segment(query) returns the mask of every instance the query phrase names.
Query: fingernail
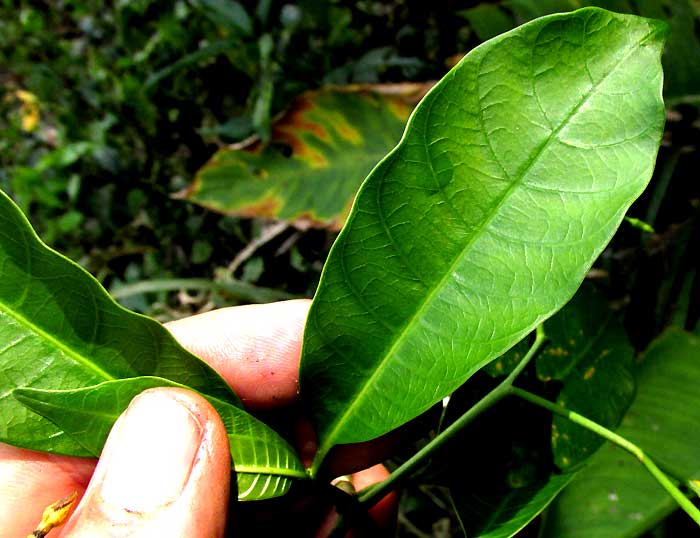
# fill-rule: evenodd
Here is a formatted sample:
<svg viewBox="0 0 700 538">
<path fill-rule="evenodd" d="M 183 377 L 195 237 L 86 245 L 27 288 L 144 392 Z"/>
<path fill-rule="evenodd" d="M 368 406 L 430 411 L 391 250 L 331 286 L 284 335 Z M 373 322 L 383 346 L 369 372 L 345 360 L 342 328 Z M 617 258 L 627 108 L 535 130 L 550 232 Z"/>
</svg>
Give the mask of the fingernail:
<svg viewBox="0 0 700 538">
<path fill-rule="evenodd" d="M 148 391 L 136 397 L 115 425 L 101 458 L 107 466 L 101 490 L 101 497 L 108 503 L 132 512 L 149 512 L 174 501 L 178 498 L 187 482 L 203 437 L 203 427 L 195 414 L 182 403 L 172 397 L 157 391 Z"/>
</svg>

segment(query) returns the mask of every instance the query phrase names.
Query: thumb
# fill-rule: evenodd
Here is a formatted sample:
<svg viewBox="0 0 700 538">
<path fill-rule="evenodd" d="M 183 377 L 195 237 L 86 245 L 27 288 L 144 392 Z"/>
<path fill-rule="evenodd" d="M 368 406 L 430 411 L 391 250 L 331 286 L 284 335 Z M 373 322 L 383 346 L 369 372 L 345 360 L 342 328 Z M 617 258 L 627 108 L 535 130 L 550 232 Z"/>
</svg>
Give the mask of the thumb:
<svg viewBox="0 0 700 538">
<path fill-rule="evenodd" d="M 91 481 L 81 502 L 61 534 L 65 538 L 105 536 L 138 538 L 153 537 L 169 537 L 216 538 L 224 535 L 230 480 L 230 454 L 225 430 L 220 418 L 211 406 L 200 396 L 182 389 L 160 388 L 146 391 L 135 398 L 113 427 Z"/>
</svg>

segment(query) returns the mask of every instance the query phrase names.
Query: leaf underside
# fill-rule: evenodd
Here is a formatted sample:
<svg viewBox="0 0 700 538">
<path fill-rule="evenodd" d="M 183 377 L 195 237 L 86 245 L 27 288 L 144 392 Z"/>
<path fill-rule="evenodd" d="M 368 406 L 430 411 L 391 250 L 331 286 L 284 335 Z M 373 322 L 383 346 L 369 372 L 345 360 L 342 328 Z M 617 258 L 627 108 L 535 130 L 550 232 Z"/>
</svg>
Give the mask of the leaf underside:
<svg viewBox="0 0 700 538">
<path fill-rule="evenodd" d="M 613 235 L 631 202 L 641 193 L 650 178 L 663 129 L 662 74 L 659 60 L 665 28 L 664 23 L 589 8 L 536 20 L 473 49 L 424 99 L 411 116 L 402 141 L 372 172 L 360 190 L 348 222 L 332 250 L 310 312 L 304 338 L 301 377 L 302 396 L 314 418 L 320 442 L 316 468 L 332 445 L 370 440 L 408 421 L 454 390 L 480 368 L 505 351 L 571 298 L 590 266 Z"/>
<path fill-rule="evenodd" d="M 113 423 L 131 399 L 142 390 L 156 386 L 176 386 L 192 389 L 207 397 L 221 415 L 230 438 L 234 466 L 241 466 L 240 494 L 247 499 L 267 498 L 285 493 L 293 480 L 307 477 L 294 452 L 281 437 L 241 409 L 240 402 L 225 381 L 208 365 L 182 348 L 162 325 L 153 320 L 130 312 L 117 305 L 94 279 L 80 267 L 47 247 L 40 241 L 23 215 L 7 196 L 0 191 L 0 441 L 24 448 L 76 456 L 98 456 Z"/>
<path fill-rule="evenodd" d="M 133 398 L 145 390 L 157 387 L 185 387 L 154 376 L 104 382 L 95 386 L 72 390 L 56 390 L 16 389 L 13 394 L 22 404 L 48 419 L 78 442 L 93 456 L 98 457 L 112 426 Z M 286 493 L 294 479 L 306 479 L 306 473 L 294 451 L 286 442 L 267 426 L 242 410 L 224 401 L 204 395 L 221 417 L 228 434 L 230 448 L 238 483 L 238 500 L 258 500 L 275 497 Z"/>
</svg>

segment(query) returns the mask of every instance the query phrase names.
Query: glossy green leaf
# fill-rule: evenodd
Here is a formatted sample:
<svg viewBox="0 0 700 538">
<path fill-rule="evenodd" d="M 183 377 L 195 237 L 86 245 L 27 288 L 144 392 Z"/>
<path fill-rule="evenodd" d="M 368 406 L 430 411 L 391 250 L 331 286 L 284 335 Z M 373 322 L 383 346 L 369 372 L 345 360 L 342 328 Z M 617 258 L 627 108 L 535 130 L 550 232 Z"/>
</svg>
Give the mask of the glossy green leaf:
<svg viewBox="0 0 700 538">
<path fill-rule="evenodd" d="M 700 459 L 698 455 L 700 440 L 700 338 L 678 330 L 670 330 L 655 341 L 644 356 L 637 375 L 637 395 L 617 432 L 638 445 L 664 469 L 685 480 L 700 478 Z M 677 507 L 673 500 L 633 457 L 616 447 L 606 445 L 591 459 L 589 464 L 554 502 L 545 521 L 542 538 L 634 538 L 641 535 Z"/>
<path fill-rule="evenodd" d="M 634 397 L 634 350 L 629 342 L 626 332 L 605 300 L 592 286 L 584 285 L 568 304 L 544 325 L 550 343 L 537 360 L 537 374 L 543 381 L 558 380 L 563 382 L 563 387 L 557 399 L 558 404 L 581 414 L 608 428 L 614 428 L 618 426 Z M 573 467 L 591 456 L 604 442 L 599 436 L 556 415 L 552 425 L 552 447 L 555 463 L 562 469 Z"/>
<path fill-rule="evenodd" d="M 99 455 L 113 424 L 135 396 L 145 390 L 156 387 L 170 386 L 186 388 L 179 384 L 156 377 L 142 377 L 104 382 L 95 386 L 72 390 L 17 389 L 12 393 L 21 403 L 52 422 L 78 442 L 94 457 Z M 238 482 L 238 500 L 257 500 L 275 497 L 286 493 L 294 479 L 306 479 L 306 473 L 295 452 L 276 432 L 244 411 L 228 402 L 210 396 L 204 395 L 220 415 L 227 430 L 233 463 Z"/>
<path fill-rule="evenodd" d="M 18 386 L 42 389 L 75 389 L 110 380 L 147 375 L 163 377 L 237 405 L 239 401 L 224 380 L 208 365 L 182 348 L 164 327 L 155 321 L 123 309 L 113 301 L 96 280 L 76 264 L 48 248 L 40 241 L 21 212 L 4 193 L 0 192 L 0 441 L 27 448 L 71 455 L 86 455 L 85 449 L 45 419 L 29 411 L 10 395 Z"/>
<path fill-rule="evenodd" d="M 574 13 L 543 18 L 506 33 L 473 50 L 431 90 L 411 116 L 401 144 L 375 168 L 361 188 L 351 214 L 326 263 L 306 326 L 301 371 L 302 395 L 316 423 L 320 444 L 316 467 L 332 445 L 372 439 L 411 419 L 451 392 L 484 365 L 508 349 L 570 299 L 594 260 L 611 238 L 632 201 L 641 193 L 651 176 L 664 122 L 660 57 L 665 27 L 663 23 L 586 8 Z"/>
<path fill-rule="evenodd" d="M 430 85 L 421 84 L 398 84 L 392 85 L 332 87 L 303 94 L 291 106 L 284 116 L 273 124 L 271 145 L 264 147 L 257 138 L 220 151 L 199 172 L 192 185 L 184 194 L 187 199 L 216 211 L 234 215 L 272 217 L 293 222 L 300 226 L 315 226 L 339 229 L 343 224 L 359 185 L 374 166 L 397 142 L 413 107 Z"/>
</svg>

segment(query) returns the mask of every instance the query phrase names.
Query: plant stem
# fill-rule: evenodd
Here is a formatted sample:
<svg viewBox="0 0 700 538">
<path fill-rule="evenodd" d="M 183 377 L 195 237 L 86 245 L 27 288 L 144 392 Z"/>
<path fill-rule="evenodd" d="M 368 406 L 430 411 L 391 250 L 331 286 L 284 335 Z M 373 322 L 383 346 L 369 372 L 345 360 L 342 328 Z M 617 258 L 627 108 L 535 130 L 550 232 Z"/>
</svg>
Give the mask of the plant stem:
<svg viewBox="0 0 700 538">
<path fill-rule="evenodd" d="M 644 452 L 641 448 L 612 431 L 589 419 L 573 411 L 565 409 L 556 404 L 527 391 L 512 386 L 509 392 L 513 395 L 550 411 L 554 414 L 561 416 L 599 435 L 614 444 L 624 449 L 637 458 L 649 472 L 672 497 L 678 504 L 696 523 L 700 526 L 700 511 L 677 487 Z"/>
<path fill-rule="evenodd" d="M 410 475 L 447 442 L 453 438 L 457 433 L 481 414 L 509 394 L 514 381 L 531 360 L 539 351 L 546 339 L 543 329 L 539 326 L 536 332 L 536 339 L 529 351 L 507 378 L 478 402 L 447 428 L 439 434 L 429 443 L 400 466 L 383 482 L 359 492 L 359 504 L 365 507 L 369 508 Z"/>
</svg>

